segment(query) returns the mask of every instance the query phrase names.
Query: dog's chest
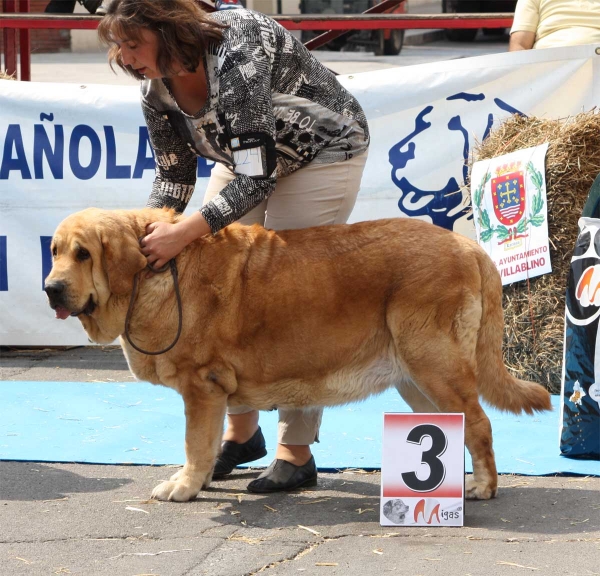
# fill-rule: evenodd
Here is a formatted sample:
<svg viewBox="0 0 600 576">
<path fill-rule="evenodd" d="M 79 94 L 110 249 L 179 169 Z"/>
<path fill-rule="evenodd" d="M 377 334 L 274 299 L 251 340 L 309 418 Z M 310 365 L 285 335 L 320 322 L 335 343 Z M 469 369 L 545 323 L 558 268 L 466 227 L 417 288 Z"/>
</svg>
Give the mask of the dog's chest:
<svg viewBox="0 0 600 576">
<path fill-rule="evenodd" d="M 129 368 L 132 373 L 138 380 L 145 381 L 155 384 L 163 384 L 164 382 L 159 378 L 158 369 L 158 363 L 156 358 L 152 356 L 143 355 L 133 350 L 128 345 L 122 345 L 125 357 L 128 363 Z"/>
</svg>

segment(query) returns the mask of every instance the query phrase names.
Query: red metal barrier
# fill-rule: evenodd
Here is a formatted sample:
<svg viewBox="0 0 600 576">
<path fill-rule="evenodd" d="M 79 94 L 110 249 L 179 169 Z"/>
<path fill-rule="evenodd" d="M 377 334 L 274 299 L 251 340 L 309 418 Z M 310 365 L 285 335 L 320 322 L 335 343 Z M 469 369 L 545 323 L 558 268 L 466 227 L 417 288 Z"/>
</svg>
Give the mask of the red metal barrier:
<svg viewBox="0 0 600 576">
<path fill-rule="evenodd" d="M 491 28 L 506 28 L 512 25 L 514 14 L 510 13 L 500 13 L 496 14 L 446 14 L 424 15 L 411 14 L 351 15 L 327 15 L 279 16 L 275 18 L 280 24 L 289 30 L 325 30 L 404 29 L 440 29 Z"/>
<path fill-rule="evenodd" d="M 4 59 L 6 72 L 13 75 L 16 70 L 16 55 L 17 51 L 16 34 L 15 29 L 8 29 L 4 31 L 3 41 Z M 2 0 L 3 11 L 8 14 L 16 12 L 16 0 Z"/>
<path fill-rule="evenodd" d="M 4 30 L 3 43 L 4 67 L 7 73 L 12 75 L 17 72 L 17 56 L 20 50 L 20 76 L 21 80 L 30 80 L 30 32 L 29 28 L 23 28 L 19 30 L 18 41 L 15 28 L 8 27 Z M 30 9 L 30 0 L 2 0 L 2 9 L 5 15 L 14 15 L 18 12 L 28 14 Z"/>
<path fill-rule="evenodd" d="M 315 50 L 325 45 L 331 41 L 347 34 L 350 30 L 328 30 L 305 43 L 306 48 L 310 50 Z M 395 10 L 398 5 L 404 4 L 405 0 L 384 0 L 374 5 L 362 14 L 379 14 L 384 13 L 387 11 Z"/>
<path fill-rule="evenodd" d="M 512 25 L 513 13 L 498 13 L 496 14 L 442 14 L 426 15 L 408 14 L 328 15 L 277 16 L 273 18 L 289 30 L 350 30 L 373 29 L 454 29 L 477 28 L 506 28 Z M 20 15 L 12 14 L 0 14 L 0 28 L 9 29 L 96 29 L 101 18 L 96 16 L 76 15 L 67 17 L 41 14 Z M 14 2 L 17 0 L 3 0 L 7 2 Z"/>
<path fill-rule="evenodd" d="M 297 15 L 292 16 L 280 15 L 273 18 L 289 30 L 316 30 L 329 31 L 327 41 L 350 30 L 403 29 L 449 29 L 508 28 L 512 25 L 514 14 L 510 13 L 482 14 L 435 14 L 428 15 L 406 14 L 377 14 L 372 13 L 356 15 Z M 5 68 L 7 73 L 12 74 L 16 72 L 16 58 L 17 52 L 16 29 L 20 29 L 21 51 L 21 80 L 30 80 L 30 63 L 29 30 L 34 29 L 97 29 L 101 16 L 74 15 L 68 17 L 44 14 L 16 14 L 17 0 L 2 0 L 4 10 L 4 14 L 0 14 L 0 29 L 4 29 L 4 42 Z M 20 12 L 29 12 L 29 0 L 19 0 Z M 321 42 L 308 48 L 314 48 L 326 42 Z M 313 42 L 326 35 L 322 35 L 310 42 Z"/>
<path fill-rule="evenodd" d="M 20 79 L 28 81 L 31 79 L 31 54 L 30 33 L 30 29 L 21 29 L 19 33 L 20 67 Z M 29 13 L 30 9 L 30 0 L 19 0 L 19 13 Z"/>
</svg>

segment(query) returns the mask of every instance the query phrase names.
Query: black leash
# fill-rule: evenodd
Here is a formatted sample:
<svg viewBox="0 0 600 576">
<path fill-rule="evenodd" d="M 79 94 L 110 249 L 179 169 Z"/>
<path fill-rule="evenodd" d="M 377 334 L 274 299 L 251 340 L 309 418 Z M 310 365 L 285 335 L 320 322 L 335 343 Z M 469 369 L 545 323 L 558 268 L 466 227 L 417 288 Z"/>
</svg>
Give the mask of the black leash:
<svg viewBox="0 0 600 576">
<path fill-rule="evenodd" d="M 174 340 L 170 345 L 162 350 L 156 351 L 147 351 L 140 348 L 132 342 L 129 332 L 129 328 L 138 286 L 138 278 L 140 274 L 145 273 L 145 269 L 137 273 L 134 277 L 134 281 L 128 309 L 125 321 L 125 330 L 124 335 L 130 345 L 137 351 L 146 355 L 159 355 L 167 352 L 175 346 L 181 334 L 182 328 L 182 303 L 179 288 L 178 275 L 175 258 L 173 258 L 164 266 L 160 269 L 155 269 L 150 265 L 147 267 L 153 272 L 157 273 L 164 272 L 169 266 L 172 275 L 177 302 L 178 312 L 178 330 Z"/>
</svg>

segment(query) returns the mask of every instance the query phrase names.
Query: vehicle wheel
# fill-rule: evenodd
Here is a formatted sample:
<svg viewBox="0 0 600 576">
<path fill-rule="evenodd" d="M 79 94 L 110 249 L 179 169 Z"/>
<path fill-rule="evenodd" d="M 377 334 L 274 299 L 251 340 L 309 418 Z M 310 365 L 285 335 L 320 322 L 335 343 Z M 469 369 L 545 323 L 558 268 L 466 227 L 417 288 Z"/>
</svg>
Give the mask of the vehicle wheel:
<svg viewBox="0 0 600 576">
<path fill-rule="evenodd" d="M 484 35 L 490 37 L 500 37 L 504 36 L 505 32 L 506 29 L 502 28 L 485 28 L 482 30 Z"/>
<path fill-rule="evenodd" d="M 339 52 L 346 45 L 349 35 L 345 35 L 334 39 L 328 42 L 325 46 L 328 50 Z"/>
<path fill-rule="evenodd" d="M 442 0 L 442 9 L 443 13 L 476 13 L 481 11 L 479 0 Z M 477 29 L 447 29 L 445 33 L 447 39 L 451 41 L 462 42 L 470 42 L 474 40 L 477 34 Z"/>
<path fill-rule="evenodd" d="M 404 30 L 395 29 L 390 31 L 390 38 L 386 40 L 384 37 L 383 44 L 383 55 L 398 55 L 401 51 L 403 46 L 404 38 Z M 383 31 L 380 32 L 383 34 Z"/>
<path fill-rule="evenodd" d="M 352 33 L 347 33 L 343 35 L 330 41 L 324 45 L 321 49 L 325 49 L 338 52 L 347 44 L 347 40 Z M 308 42 L 312 40 L 321 34 L 321 32 L 307 31 L 302 31 L 301 36 L 301 40 L 302 44 L 306 44 Z"/>
</svg>

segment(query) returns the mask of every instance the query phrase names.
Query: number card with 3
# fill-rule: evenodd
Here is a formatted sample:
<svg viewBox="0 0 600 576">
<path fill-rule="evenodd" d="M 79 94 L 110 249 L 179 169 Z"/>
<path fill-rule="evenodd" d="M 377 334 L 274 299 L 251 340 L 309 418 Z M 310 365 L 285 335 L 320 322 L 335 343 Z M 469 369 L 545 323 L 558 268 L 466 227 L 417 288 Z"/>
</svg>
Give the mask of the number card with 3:
<svg viewBox="0 0 600 576">
<path fill-rule="evenodd" d="M 464 526 L 464 414 L 397 414 L 385 413 L 384 418 L 380 520 L 381 526 Z"/>
</svg>

